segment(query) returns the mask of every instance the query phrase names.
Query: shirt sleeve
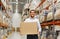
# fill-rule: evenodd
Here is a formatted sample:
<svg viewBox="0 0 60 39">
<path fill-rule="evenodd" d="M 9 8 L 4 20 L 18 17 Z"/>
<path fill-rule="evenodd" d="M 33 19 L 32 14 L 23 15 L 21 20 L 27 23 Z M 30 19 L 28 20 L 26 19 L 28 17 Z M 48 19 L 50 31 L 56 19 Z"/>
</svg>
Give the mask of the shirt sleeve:
<svg viewBox="0 0 60 39">
<path fill-rule="evenodd" d="M 39 21 L 40 20 L 37 21 L 38 25 L 38 31 L 41 32 L 41 25 Z"/>
</svg>

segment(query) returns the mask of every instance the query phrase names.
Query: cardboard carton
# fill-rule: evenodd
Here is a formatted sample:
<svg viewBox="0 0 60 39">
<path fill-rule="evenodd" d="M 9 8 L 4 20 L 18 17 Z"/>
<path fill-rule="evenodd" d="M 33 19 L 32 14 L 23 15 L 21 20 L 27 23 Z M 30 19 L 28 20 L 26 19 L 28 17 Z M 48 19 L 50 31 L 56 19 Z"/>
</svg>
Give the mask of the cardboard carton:
<svg viewBox="0 0 60 39">
<path fill-rule="evenodd" d="M 20 25 L 20 34 L 37 34 L 38 30 L 37 29 L 37 23 L 35 22 L 21 22 Z"/>
</svg>

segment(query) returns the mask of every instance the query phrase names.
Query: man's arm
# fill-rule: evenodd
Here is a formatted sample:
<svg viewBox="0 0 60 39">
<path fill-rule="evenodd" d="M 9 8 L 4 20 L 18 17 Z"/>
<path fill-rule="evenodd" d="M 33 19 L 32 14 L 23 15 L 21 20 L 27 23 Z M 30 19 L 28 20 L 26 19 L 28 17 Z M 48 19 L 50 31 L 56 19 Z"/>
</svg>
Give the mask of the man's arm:
<svg viewBox="0 0 60 39">
<path fill-rule="evenodd" d="M 38 20 L 37 24 L 38 22 L 38 31 L 41 32 L 41 26 L 39 20 Z"/>
</svg>

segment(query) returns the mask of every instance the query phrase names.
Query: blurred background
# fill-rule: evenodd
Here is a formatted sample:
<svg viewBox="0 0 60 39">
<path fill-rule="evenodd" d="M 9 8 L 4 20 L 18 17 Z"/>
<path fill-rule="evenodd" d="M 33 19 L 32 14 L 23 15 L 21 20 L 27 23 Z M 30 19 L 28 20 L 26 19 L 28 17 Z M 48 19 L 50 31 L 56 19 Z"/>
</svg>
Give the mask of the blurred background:
<svg viewBox="0 0 60 39">
<path fill-rule="evenodd" d="M 33 9 L 34 10 L 36 10 L 36 18 L 39 19 L 40 23 L 41 23 L 42 31 L 39 37 L 41 37 L 38 39 L 60 39 L 60 0 L 0 0 L 0 39 L 26 39 L 27 38 L 26 35 L 21 36 L 20 33 L 19 29 L 20 25 L 19 26 L 20 22 L 22 22 L 27 18 L 29 17 L 29 11 Z M 16 30 L 16 31 L 15 32 L 15 30 Z"/>
</svg>

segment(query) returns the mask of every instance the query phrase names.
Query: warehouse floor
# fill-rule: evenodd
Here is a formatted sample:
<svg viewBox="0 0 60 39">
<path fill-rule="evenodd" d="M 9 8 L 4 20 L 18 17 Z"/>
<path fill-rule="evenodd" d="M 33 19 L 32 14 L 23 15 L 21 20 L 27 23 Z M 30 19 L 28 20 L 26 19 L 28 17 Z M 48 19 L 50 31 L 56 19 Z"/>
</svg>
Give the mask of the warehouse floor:
<svg viewBox="0 0 60 39">
<path fill-rule="evenodd" d="M 9 35 L 7 39 L 26 39 L 26 36 L 25 35 L 21 35 L 21 37 L 19 32 L 14 32 L 10 35 Z"/>
<path fill-rule="evenodd" d="M 19 32 L 14 32 L 10 35 L 9 35 L 7 39 L 27 39 L 26 35 L 22 35 L 20 36 Z M 57 38 L 58 39 L 60 39 L 60 32 L 59 35 Z"/>
</svg>

